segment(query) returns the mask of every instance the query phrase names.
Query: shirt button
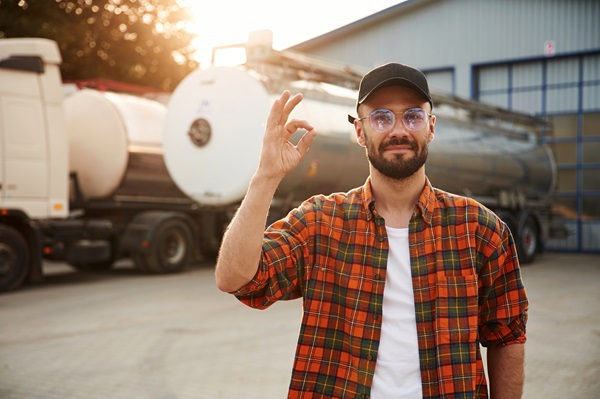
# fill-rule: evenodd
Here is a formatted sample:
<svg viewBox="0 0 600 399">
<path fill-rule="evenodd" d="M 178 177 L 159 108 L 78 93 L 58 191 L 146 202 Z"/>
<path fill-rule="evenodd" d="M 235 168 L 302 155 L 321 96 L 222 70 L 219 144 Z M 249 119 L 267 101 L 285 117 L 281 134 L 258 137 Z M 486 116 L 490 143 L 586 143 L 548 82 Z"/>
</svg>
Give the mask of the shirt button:
<svg viewBox="0 0 600 399">
<path fill-rule="evenodd" d="M 371 361 L 372 359 L 373 361 L 373 358 L 371 354 L 367 355 L 367 360 Z"/>
<path fill-rule="evenodd" d="M 373 320 L 377 320 L 378 318 L 378 314 L 373 314 Z"/>
<path fill-rule="evenodd" d="M 377 274 L 374 276 L 375 280 L 381 280 L 381 275 L 379 274 Z"/>
<path fill-rule="evenodd" d="M 381 236 L 378 236 L 376 237 L 377 241 L 382 242 L 385 240 L 385 237 Z"/>
</svg>

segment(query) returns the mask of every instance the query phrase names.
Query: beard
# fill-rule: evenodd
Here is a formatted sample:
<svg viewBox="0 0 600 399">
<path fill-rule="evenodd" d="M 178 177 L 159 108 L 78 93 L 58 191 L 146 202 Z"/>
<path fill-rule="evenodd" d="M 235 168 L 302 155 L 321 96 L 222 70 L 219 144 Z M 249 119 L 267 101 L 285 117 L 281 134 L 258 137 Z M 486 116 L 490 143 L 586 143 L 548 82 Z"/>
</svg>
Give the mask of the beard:
<svg viewBox="0 0 600 399">
<path fill-rule="evenodd" d="M 373 167 L 386 177 L 396 180 L 403 180 L 415 174 L 426 162 L 428 155 L 428 140 L 426 138 L 420 150 L 417 142 L 409 140 L 406 136 L 401 138 L 395 137 L 387 141 L 381 143 L 377 149 L 369 138 L 365 134 L 368 159 Z M 381 155 L 388 147 L 395 145 L 410 145 L 415 154 L 413 157 L 408 158 L 409 154 L 394 154 L 393 159 L 387 159 Z"/>
</svg>

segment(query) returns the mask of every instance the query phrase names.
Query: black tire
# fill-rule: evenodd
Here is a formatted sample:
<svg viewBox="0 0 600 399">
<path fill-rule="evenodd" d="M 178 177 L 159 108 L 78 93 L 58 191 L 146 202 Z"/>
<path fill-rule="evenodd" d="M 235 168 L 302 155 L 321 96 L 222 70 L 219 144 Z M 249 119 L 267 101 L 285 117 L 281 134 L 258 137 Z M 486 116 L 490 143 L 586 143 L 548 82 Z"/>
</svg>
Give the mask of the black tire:
<svg viewBox="0 0 600 399">
<path fill-rule="evenodd" d="M 540 248 L 540 232 L 537 224 L 533 216 L 529 215 L 523 215 L 520 221 L 518 230 L 515 239 L 520 263 L 525 264 L 533 262 Z"/>
<path fill-rule="evenodd" d="M 30 267 L 30 255 L 25 238 L 15 229 L 9 226 L 4 226 L 0 225 L 0 292 L 14 290 L 20 287 L 28 274 Z"/>
<path fill-rule="evenodd" d="M 146 256 L 141 255 L 136 253 L 132 253 L 134 254 L 131 254 L 131 258 L 133 261 L 135 268 L 139 271 L 145 273 L 152 273 L 152 271 L 148 265 L 147 264 Z"/>
<path fill-rule="evenodd" d="M 505 222 L 509 229 L 514 238 L 515 237 L 517 233 L 517 224 L 515 220 L 515 218 L 511 212 L 503 210 L 496 210 L 495 212 L 498 217 L 503 221 Z"/>
<path fill-rule="evenodd" d="M 158 226 L 154 232 L 153 236 L 150 240 L 150 246 L 147 253 L 143 254 L 137 254 L 134 258 L 137 267 L 142 270 L 146 270 L 155 273 L 173 273 L 180 272 L 186 266 L 191 254 L 192 236 L 190 229 L 186 223 L 180 219 L 173 218 L 165 221 Z"/>
</svg>

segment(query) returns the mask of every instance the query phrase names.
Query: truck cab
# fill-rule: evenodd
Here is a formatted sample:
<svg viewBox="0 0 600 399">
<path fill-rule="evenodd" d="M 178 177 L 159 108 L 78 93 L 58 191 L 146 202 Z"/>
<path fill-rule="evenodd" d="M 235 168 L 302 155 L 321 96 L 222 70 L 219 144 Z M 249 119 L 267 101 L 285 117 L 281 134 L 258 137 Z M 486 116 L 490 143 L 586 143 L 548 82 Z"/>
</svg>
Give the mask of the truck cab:
<svg viewBox="0 0 600 399">
<path fill-rule="evenodd" d="M 35 227 L 36 220 L 67 217 L 69 211 L 68 142 L 64 127 L 63 99 L 59 67 L 62 60 L 57 44 L 51 40 L 36 38 L 0 39 L 0 291 L 16 288 L 27 278 L 36 279 L 41 277 L 41 253 L 42 241 Z"/>
<path fill-rule="evenodd" d="M 2 39 L 0 43 L 0 148 L 0 208 L 18 210 L 23 212 L 32 218 L 62 218 L 68 215 L 68 143 L 64 126 L 63 98 L 59 68 L 61 59 L 56 42 L 44 39 Z"/>
</svg>

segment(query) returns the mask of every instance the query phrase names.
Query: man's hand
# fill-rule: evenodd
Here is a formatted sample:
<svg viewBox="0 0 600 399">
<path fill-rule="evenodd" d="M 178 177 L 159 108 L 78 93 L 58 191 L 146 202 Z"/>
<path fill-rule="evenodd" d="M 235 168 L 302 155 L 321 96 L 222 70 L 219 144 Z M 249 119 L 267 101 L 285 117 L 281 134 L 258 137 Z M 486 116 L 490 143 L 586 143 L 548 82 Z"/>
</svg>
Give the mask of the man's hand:
<svg viewBox="0 0 600 399">
<path fill-rule="evenodd" d="M 307 121 L 293 119 L 288 121 L 289 115 L 300 102 L 303 98 L 301 94 L 297 94 L 292 97 L 289 91 L 285 90 L 282 94 L 274 103 L 272 107 L 268 118 L 260 159 L 257 175 L 269 179 L 273 179 L 279 182 L 300 163 L 307 152 L 316 134 L 315 130 Z M 307 131 L 300 140 L 297 145 L 293 145 L 289 140 L 292 134 L 299 129 L 304 129 Z"/>
</svg>

